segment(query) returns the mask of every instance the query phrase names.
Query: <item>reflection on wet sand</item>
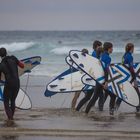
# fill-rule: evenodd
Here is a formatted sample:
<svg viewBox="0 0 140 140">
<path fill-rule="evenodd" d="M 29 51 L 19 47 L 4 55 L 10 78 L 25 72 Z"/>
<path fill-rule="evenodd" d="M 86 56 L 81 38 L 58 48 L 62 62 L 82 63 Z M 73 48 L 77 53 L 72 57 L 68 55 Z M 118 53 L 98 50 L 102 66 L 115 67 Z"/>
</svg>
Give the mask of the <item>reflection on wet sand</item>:
<svg viewBox="0 0 140 140">
<path fill-rule="evenodd" d="M 18 138 L 20 137 L 17 136 L 0 136 L 0 139 L 3 140 L 20 140 Z"/>
<path fill-rule="evenodd" d="M 97 108 L 93 108 L 92 113 L 91 111 L 87 117 L 84 113 L 84 110 L 80 112 L 72 112 L 69 107 L 73 96 L 72 94 L 59 94 L 51 98 L 46 98 L 43 94 L 45 90 L 47 81 L 46 78 L 40 77 L 31 77 L 29 82 L 29 86 L 27 92 L 31 98 L 33 103 L 33 110 L 16 110 L 15 116 L 15 120 L 10 123 L 4 120 L 6 119 L 5 113 L 3 110 L 3 105 L 1 105 L 0 116 L 0 140 L 56 140 L 60 140 L 64 139 L 69 140 L 110 140 L 135 140 L 140 139 L 140 115 L 135 113 L 135 108 L 130 107 L 130 106 L 123 103 L 122 104 L 119 111 L 115 113 L 115 116 L 110 116 L 108 110 L 108 101 L 105 107 L 103 112 L 99 112 Z M 23 81 L 21 80 L 24 89 L 24 81 L 26 81 L 26 77 L 23 77 Z"/>
</svg>

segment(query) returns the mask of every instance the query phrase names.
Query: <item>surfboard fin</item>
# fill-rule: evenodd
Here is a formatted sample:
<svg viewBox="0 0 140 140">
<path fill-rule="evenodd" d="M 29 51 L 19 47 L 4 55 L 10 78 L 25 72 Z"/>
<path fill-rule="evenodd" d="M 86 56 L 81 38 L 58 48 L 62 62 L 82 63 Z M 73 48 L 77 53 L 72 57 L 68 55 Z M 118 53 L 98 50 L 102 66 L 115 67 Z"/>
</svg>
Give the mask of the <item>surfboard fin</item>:
<svg viewBox="0 0 140 140">
<path fill-rule="evenodd" d="M 79 66 L 84 68 L 84 66 L 81 62 L 81 64 L 79 64 Z"/>
<path fill-rule="evenodd" d="M 57 87 L 59 85 L 50 85 L 51 88 Z"/>
<path fill-rule="evenodd" d="M 65 91 L 67 89 L 60 89 L 60 91 Z"/>
<path fill-rule="evenodd" d="M 86 81 L 94 80 L 92 78 L 86 78 Z"/>
<path fill-rule="evenodd" d="M 86 53 L 83 53 L 82 51 L 81 55 L 86 56 Z"/>
<path fill-rule="evenodd" d="M 32 71 L 30 70 L 25 70 L 24 73 L 30 73 Z"/>
<path fill-rule="evenodd" d="M 73 56 L 78 59 L 80 57 L 75 53 L 74 52 Z"/>
<path fill-rule="evenodd" d="M 61 77 L 57 79 L 62 80 L 65 78 Z"/>
<path fill-rule="evenodd" d="M 73 62 L 71 58 L 69 61 L 72 62 Z"/>
<path fill-rule="evenodd" d="M 26 64 L 28 63 L 32 63 L 30 62 L 32 61 L 28 60 L 23 63 L 27 63 Z"/>
<path fill-rule="evenodd" d="M 31 64 L 33 65 L 39 65 L 41 63 L 37 61 L 36 61 Z"/>
</svg>

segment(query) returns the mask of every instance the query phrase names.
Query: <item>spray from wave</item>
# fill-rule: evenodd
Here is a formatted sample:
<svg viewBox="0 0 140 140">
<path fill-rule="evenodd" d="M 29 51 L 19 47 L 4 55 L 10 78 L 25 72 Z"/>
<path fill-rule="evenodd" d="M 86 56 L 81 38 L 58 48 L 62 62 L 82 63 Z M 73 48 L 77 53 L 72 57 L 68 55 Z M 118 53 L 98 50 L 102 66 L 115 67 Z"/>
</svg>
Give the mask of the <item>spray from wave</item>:
<svg viewBox="0 0 140 140">
<path fill-rule="evenodd" d="M 68 55 L 70 50 L 82 50 L 84 47 L 69 47 L 65 46 L 63 47 L 55 48 L 50 51 L 51 52 L 57 55 Z M 89 50 L 92 50 L 89 48 L 85 47 L 86 48 Z"/>
<path fill-rule="evenodd" d="M 90 54 L 91 54 L 93 50 L 92 49 L 91 47 L 78 47 L 80 46 L 75 47 L 71 47 L 63 46 L 65 47 L 60 47 L 52 49 L 50 52 L 55 54 L 58 55 L 68 55 L 70 50 L 82 50 L 84 48 L 88 49 Z M 113 49 L 113 53 L 117 53 L 116 54 L 120 53 L 124 53 L 125 52 L 125 48 L 115 47 Z M 136 54 L 140 54 L 140 48 L 139 47 L 135 47 L 134 53 Z"/>
<path fill-rule="evenodd" d="M 0 47 L 2 47 L 6 48 L 9 52 L 22 51 L 30 48 L 34 46 L 36 44 L 33 42 L 12 42 L 14 43 L 10 43 L 0 44 Z"/>
</svg>

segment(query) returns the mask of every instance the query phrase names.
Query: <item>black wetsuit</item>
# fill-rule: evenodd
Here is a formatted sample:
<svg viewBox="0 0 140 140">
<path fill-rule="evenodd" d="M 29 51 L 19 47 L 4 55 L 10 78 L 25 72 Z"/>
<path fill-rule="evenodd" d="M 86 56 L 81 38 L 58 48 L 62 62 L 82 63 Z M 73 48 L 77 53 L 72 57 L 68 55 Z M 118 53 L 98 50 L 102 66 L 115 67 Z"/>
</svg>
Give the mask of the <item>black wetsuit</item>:
<svg viewBox="0 0 140 140">
<path fill-rule="evenodd" d="M 105 97 L 103 96 L 107 96 L 109 94 L 111 98 L 110 101 L 110 106 L 109 104 L 110 110 L 113 110 L 114 108 L 116 96 L 107 90 L 104 90 L 102 85 L 97 82 L 96 81 L 95 92 L 94 90 L 94 95 L 88 104 L 86 109 L 85 112 L 85 113 L 89 113 L 90 110 L 92 106 L 94 106 L 98 98 L 100 97 L 101 99 L 99 107 L 100 112 L 101 111 L 103 110 L 104 100 L 106 99 L 104 99 Z M 105 64 L 104 69 L 105 77 L 105 81 L 108 81 L 108 76 L 109 66 L 111 62 L 111 59 L 108 53 L 106 52 L 104 52 L 101 57 L 101 59 Z M 105 91 L 105 95 L 103 94 L 103 90 Z"/>
<path fill-rule="evenodd" d="M 18 73 L 18 66 L 19 60 L 14 56 L 7 56 L 3 58 L 1 63 L 0 66 L 0 73 L 4 73 L 5 78 L 4 93 L 3 92 L 4 103 L 5 111 L 8 117 L 8 119 L 13 119 L 13 117 L 15 110 L 15 101 L 20 87 L 20 83 Z"/>
<path fill-rule="evenodd" d="M 91 89 L 87 91 L 86 90 L 85 97 L 83 99 L 82 98 L 76 108 L 76 111 L 79 111 L 83 105 L 89 101 L 93 94 L 94 90 L 94 88 Z"/>
<path fill-rule="evenodd" d="M 90 99 L 93 100 L 94 98 L 95 101 L 91 101 L 87 104 L 89 105 L 91 102 L 94 102 L 94 105 L 97 100 L 99 97 L 99 103 L 98 101 L 99 109 L 100 110 L 102 110 L 103 106 L 104 98 L 103 97 L 103 93 L 101 92 L 96 92 L 96 87 L 97 85 L 100 86 L 97 82 L 96 85 L 96 86 L 91 89 L 86 92 L 88 93 L 85 93 L 85 97 L 80 101 L 76 109 L 78 112 L 80 110 L 82 106 L 90 100 Z M 92 56 L 98 59 L 100 58 L 101 52 L 97 51 L 93 51 Z M 95 91 L 95 93 L 93 92 Z M 94 96 L 93 94 L 94 93 Z M 92 99 L 91 98 L 92 96 Z"/>
</svg>

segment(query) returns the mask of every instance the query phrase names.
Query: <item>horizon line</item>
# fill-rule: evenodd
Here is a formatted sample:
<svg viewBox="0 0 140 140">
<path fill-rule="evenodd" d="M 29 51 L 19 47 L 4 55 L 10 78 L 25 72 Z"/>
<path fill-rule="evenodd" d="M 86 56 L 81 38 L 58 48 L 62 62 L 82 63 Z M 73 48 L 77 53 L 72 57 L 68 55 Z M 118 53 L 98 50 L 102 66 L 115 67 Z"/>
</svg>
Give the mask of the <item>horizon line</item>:
<svg viewBox="0 0 140 140">
<path fill-rule="evenodd" d="M 140 29 L 121 29 L 123 30 L 119 29 L 114 29 L 110 30 L 112 29 L 107 30 L 26 30 L 18 29 L 20 30 L 16 29 L 14 30 L 0 30 L 0 32 L 6 32 L 11 31 L 15 32 L 13 31 L 17 32 L 16 31 L 18 32 L 23 31 L 30 32 L 34 31 L 38 32 L 36 31 L 40 32 L 44 32 L 42 31 L 46 32 L 48 31 L 55 32 L 59 31 L 57 32 L 62 31 L 74 31 L 72 32 L 77 31 L 77 32 L 80 31 L 85 31 L 86 33 L 86 31 L 90 32 L 91 31 L 91 32 L 96 31 L 140 31 Z"/>
</svg>

